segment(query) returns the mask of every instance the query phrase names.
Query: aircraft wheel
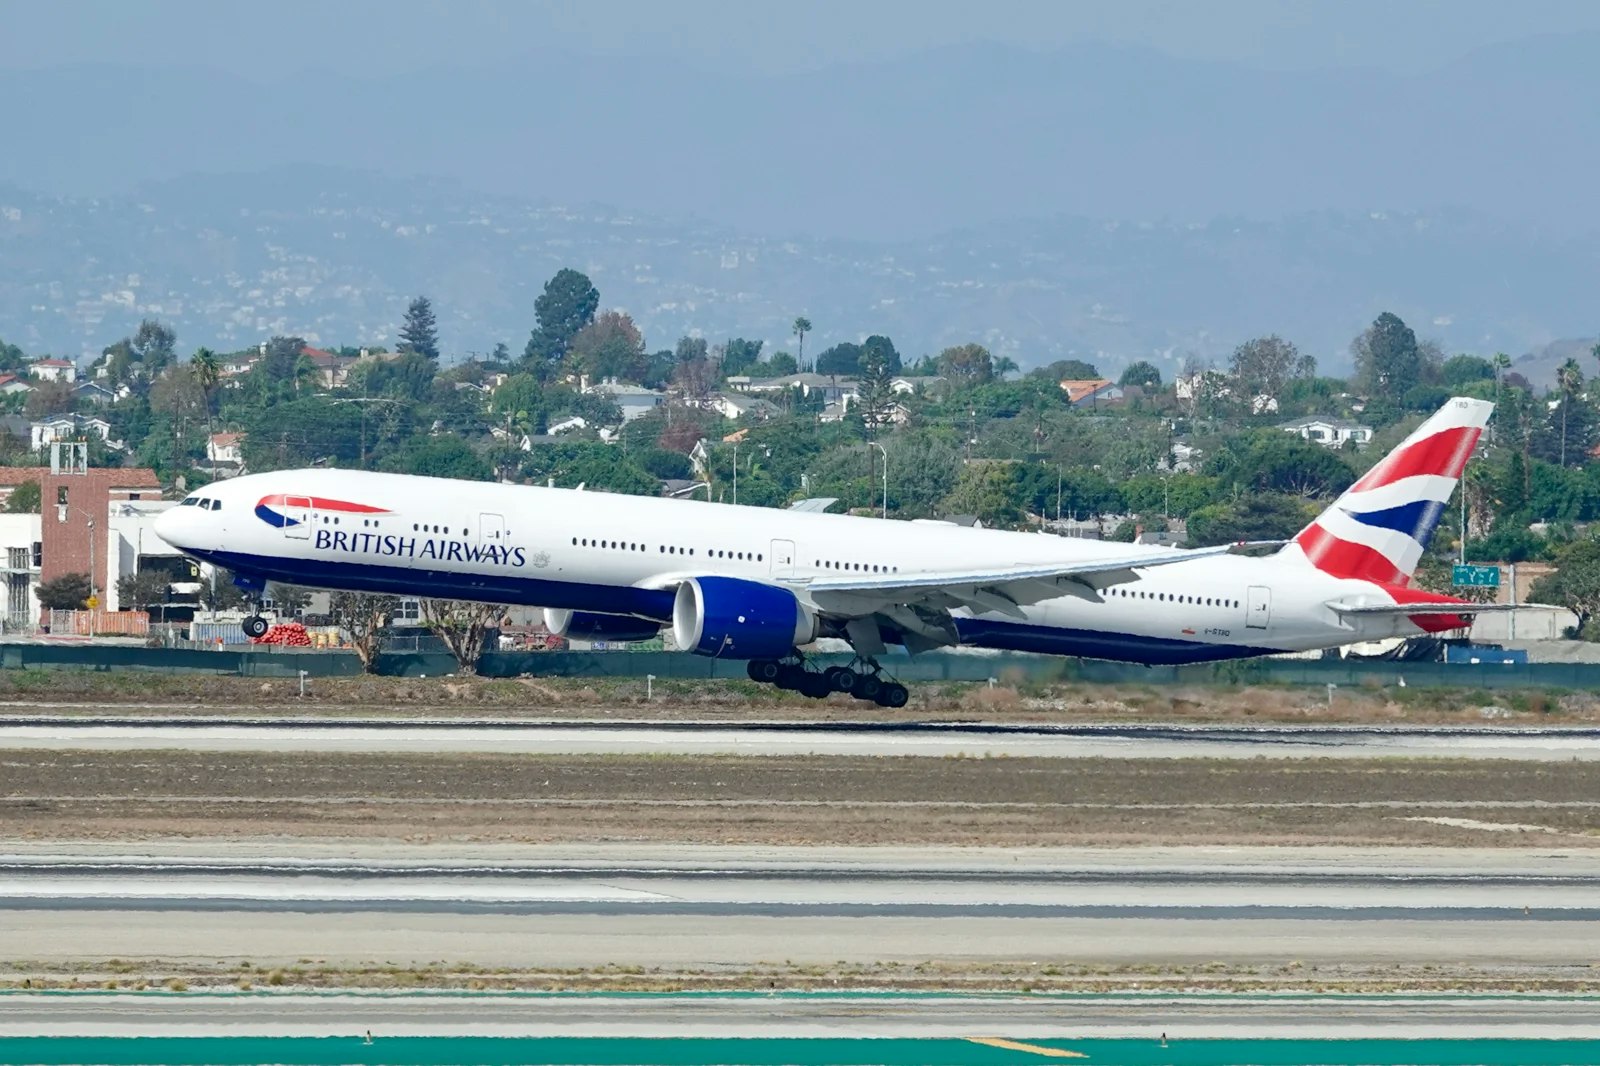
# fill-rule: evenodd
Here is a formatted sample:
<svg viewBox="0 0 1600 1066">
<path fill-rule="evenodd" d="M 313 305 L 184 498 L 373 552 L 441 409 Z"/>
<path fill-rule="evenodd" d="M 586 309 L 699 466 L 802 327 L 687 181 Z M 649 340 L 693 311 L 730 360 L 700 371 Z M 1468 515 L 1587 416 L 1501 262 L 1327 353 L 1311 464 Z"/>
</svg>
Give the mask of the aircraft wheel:
<svg viewBox="0 0 1600 1066">
<path fill-rule="evenodd" d="M 768 659 L 755 659 L 749 661 L 747 665 L 747 674 L 752 681 L 764 684 L 773 684 L 777 682 L 782 668 L 776 660 Z"/>
<path fill-rule="evenodd" d="M 850 691 L 852 696 L 863 701 L 875 701 L 882 688 L 882 684 L 877 676 L 870 674 L 855 674 Z"/>
<path fill-rule="evenodd" d="M 777 668 L 777 673 L 773 682 L 777 688 L 790 691 L 801 691 L 801 682 L 805 674 L 803 667 L 787 664 L 775 664 Z"/>
<path fill-rule="evenodd" d="M 828 686 L 830 692 L 852 692 L 856 676 L 852 670 L 847 667 L 835 666 L 827 669 L 822 674 Z"/>
<path fill-rule="evenodd" d="M 884 707 L 898 709 L 907 705 L 909 698 L 909 691 L 905 686 L 897 682 L 891 682 L 881 687 L 875 698 L 877 704 Z"/>
<path fill-rule="evenodd" d="M 799 691 L 808 698 L 819 699 L 826 698 L 833 691 L 824 675 L 808 672 L 801 675 Z"/>
<path fill-rule="evenodd" d="M 258 639 L 265 636 L 271 626 L 263 616 L 253 615 L 245 618 L 241 624 L 244 634 L 251 639 Z"/>
</svg>

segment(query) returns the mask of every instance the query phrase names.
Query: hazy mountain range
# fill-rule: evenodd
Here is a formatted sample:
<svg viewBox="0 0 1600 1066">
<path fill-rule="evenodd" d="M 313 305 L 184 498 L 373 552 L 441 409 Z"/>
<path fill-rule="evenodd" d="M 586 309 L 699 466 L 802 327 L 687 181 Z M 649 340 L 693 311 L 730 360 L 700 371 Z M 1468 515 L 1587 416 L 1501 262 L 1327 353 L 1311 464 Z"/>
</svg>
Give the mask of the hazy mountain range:
<svg viewBox="0 0 1600 1066">
<path fill-rule="evenodd" d="M 1138 357 L 1221 357 L 1244 337 L 1277 330 L 1335 366 L 1348 339 L 1385 308 L 1456 350 L 1520 352 L 1591 331 L 1600 226 L 1600 82 L 1592 67 L 1600 36 L 1574 35 L 1505 44 L 1409 75 L 1351 66 L 1306 74 L 1177 59 L 1147 48 L 1088 44 L 1049 52 L 977 44 L 799 74 L 710 73 L 671 61 L 542 53 L 496 67 L 391 69 L 366 59 L 353 74 L 254 69 L 236 72 L 131 63 L 0 72 L 0 338 L 65 354 L 96 350 L 151 313 L 176 322 L 186 343 L 233 347 L 278 330 L 334 343 L 389 338 L 410 294 L 435 297 L 447 345 L 460 353 L 525 340 L 539 284 L 563 264 L 589 271 L 607 303 L 631 310 L 655 346 L 686 332 L 754 336 L 785 346 L 796 313 L 817 324 L 807 348 L 885 331 L 911 356 L 976 337 L 1026 366 L 1073 354 L 1116 366 Z"/>
</svg>

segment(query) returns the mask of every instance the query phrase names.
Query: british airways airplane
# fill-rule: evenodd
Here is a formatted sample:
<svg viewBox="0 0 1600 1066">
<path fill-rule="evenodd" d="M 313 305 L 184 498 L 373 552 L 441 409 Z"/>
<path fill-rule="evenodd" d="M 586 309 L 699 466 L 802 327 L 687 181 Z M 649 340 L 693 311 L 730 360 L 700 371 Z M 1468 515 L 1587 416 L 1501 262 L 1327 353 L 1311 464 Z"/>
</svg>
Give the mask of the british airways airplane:
<svg viewBox="0 0 1600 1066">
<path fill-rule="evenodd" d="M 1243 555 L 1236 546 L 1181 550 L 906 521 L 333 469 L 306 469 L 245 476 L 199 490 L 157 519 L 158 536 L 195 559 L 226 567 L 257 593 L 269 582 L 543 607 L 551 630 L 565 636 L 638 641 L 671 627 L 678 647 L 698 655 L 747 660 L 750 678 L 819 698 L 838 691 L 894 708 L 906 704 L 907 689 L 884 675 L 878 659 L 893 644 L 914 652 L 959 645 L 1157 664 L 1233 659 L 1461 628 L 1473 614 L 1498 609 L 1416 589 L 1409 581 L 1493 409 L 1487 401 L 1455 397 L 1274 555 Z M 815 670 L 801 650 L 821 637 L 844 638 L 858 654 L 853 666 Z M 245 629 L 258 636 L 268 624 L 255 614 Z"/>
</svg>

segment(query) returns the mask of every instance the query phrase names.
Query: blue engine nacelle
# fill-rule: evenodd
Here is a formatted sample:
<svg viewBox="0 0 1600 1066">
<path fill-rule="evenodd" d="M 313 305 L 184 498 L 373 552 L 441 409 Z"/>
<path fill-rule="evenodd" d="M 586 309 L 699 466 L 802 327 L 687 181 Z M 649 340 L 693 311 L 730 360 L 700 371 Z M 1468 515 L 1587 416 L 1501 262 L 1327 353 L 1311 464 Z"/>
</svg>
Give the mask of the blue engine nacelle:
<svg viewBox="0 0 1600 1066">
<path fill-rule="evenodd" d="M 733 578 L 708 576 L 689 579 L 678 587 L 673 607 L 673 632 L 678 648 L 701 655 L 736 659 L 781 658 L 798 646 L 812 642 L 817 636 L 816 617 L 787 589 L 758 582 Z"/>
<path fill-rule="evenodd" d="M 625 642 L 649 640 L 657 636 L 662 628 L 659 623 L 635 617 L 545 608 L 544 613 L 545 626 L 553 634 L 560 637 Z"/>
</svg>

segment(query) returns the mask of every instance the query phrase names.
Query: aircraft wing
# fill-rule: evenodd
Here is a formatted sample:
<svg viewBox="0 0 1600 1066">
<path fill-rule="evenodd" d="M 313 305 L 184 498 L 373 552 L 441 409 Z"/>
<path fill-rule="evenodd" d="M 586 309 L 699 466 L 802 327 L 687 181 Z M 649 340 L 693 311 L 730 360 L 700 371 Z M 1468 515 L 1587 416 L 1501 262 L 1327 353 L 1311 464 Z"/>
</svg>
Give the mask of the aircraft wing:
<svg viewBox="0 0 1600 1066">
<path fill-rule="evenodd" d="M 894 573 L 862 573 L 814 578 L 799 585 L 810 594 L 817 607 L 825 612 L 857 617 L 893 607 L 928 608 L 947 611 L 961 606 L 980 611 L 993 611 L 1020 616 L 1020 606 L 1063 595 L 1095 596 L 1102 587 L 1138 580 L 1136 571 L 1235 552 L 1252 544 L 1122 555 L 1072 562 L 969 567 Z"/>
<path fill-rule="evenodd" d="M 1558 606 L 1538 604 L 1491 604 L 1434 602 L 1406 604 L 1364 603 L 1358 604 L 1331 602 L 1326 606 L 1342 615 L 1386 616 L 1441 615 L 1471 615 L 1519 610 L 1562 610 Z"/>
</svg>

